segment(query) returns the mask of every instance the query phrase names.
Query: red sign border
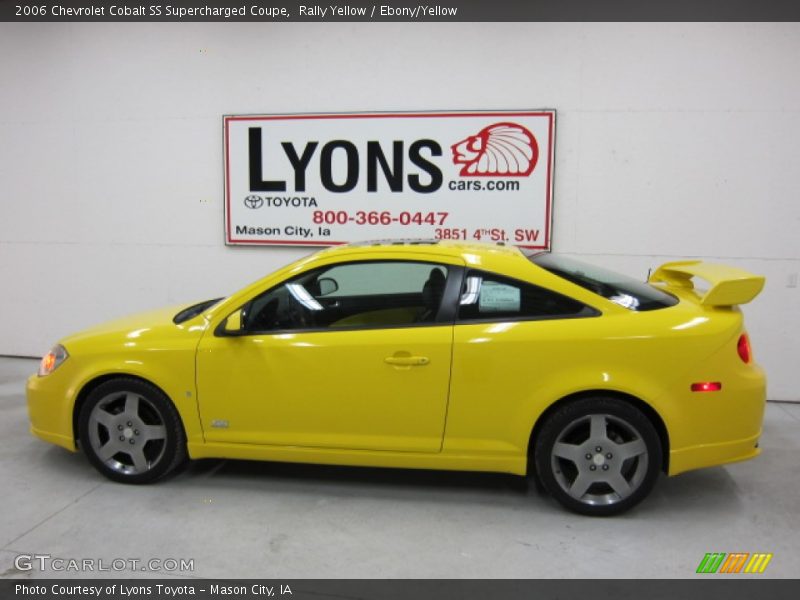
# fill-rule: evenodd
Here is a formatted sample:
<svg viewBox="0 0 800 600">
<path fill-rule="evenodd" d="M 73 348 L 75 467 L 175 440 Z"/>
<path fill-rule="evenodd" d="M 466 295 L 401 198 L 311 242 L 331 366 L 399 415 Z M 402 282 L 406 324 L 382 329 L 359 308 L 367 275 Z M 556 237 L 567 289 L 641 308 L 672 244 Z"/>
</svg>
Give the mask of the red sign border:
<svg viewBox="0 0 800 600">
<path fill-rule="evenodd" d="M 315 113 L 285 114 L 223 115 L 225 222 L 225 245 L 284 246 L 298 246 L 321 247 L 343 245 L 351 242 L 341 241 L 331 241 L 317 242 L 286 240 L 239 240 L 231 238 L 230 205 L 231 200 L 230 187 L 229 126 L 230 121 L 249 120 L 257 121 L 286 120 L 389 118 L 427 118 L 470 117 L 510 117 L 521 116 L 548 117 L 548 148 L 545 233 L 543 244 L 534 246 L 522 245 L 518 247 L 535 250 L 549 250 L 552 224 L 553 177 L 555 109 L 539 109 L 527 111 L 452 111 L 438 112 L 434 111 L 416 112 Z"/>
</svg>

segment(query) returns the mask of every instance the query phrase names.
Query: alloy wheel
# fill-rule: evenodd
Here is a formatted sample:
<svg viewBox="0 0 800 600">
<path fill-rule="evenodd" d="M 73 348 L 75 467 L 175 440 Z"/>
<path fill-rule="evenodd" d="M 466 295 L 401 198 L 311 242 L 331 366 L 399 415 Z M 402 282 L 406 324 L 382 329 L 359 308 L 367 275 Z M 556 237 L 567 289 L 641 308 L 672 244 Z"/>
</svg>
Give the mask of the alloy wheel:
<svg viewBox="0 0 800 600">
<path fill-rule="evenodd" d="M 609 414 L 590 414 L 576 419 L 570 423 L 559 433 L 551 449 L 551 467 L 556 483 L 573 499 L 581 503 L 594 506 L 616 504 L 631 496 L 642 484 L 648 472 L 649 458 L 647 446 L 641 434 L 634 425 L 622 418 Z"/>
<path fill-rule="evenodd" d="M 125 475 L 139 475 L 151 470 L 164 458 L 167 438 L 167 432 L 164 417 L 155 405 L 144 396 L 131 391 L 122 391 L 109 394 L 101 398 L 91 410 L 88 421 L 89 442 L 98 459 L 107 467 L 116 472 Z"/>
</svg>

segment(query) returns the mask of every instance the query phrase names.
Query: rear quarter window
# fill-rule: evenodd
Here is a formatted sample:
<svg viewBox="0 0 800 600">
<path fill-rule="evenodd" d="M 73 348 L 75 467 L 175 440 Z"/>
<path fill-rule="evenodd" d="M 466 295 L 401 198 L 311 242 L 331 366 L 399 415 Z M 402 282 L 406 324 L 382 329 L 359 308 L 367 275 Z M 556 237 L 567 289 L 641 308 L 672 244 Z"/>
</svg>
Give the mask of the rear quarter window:
<svg viewBox="0 0 800 600">
<path fill-rule="evenodd" d="M 535 320 L 595 316 L 599 313 L 575 300 L 528 283 L 480 271 L 470 271 L 465 279 L 459 304 L 458 319 L 463 321 Z"/>
<path fill-rule="evenodd" d="M 544 269 L 632 311 L 650 311 L 673 306 L 679 302 L 677 298 L 652 285 L 621 274 L 570 258 L 547 253 L 533 254 L 526 254 L 530 261 Z"/>
</svg>

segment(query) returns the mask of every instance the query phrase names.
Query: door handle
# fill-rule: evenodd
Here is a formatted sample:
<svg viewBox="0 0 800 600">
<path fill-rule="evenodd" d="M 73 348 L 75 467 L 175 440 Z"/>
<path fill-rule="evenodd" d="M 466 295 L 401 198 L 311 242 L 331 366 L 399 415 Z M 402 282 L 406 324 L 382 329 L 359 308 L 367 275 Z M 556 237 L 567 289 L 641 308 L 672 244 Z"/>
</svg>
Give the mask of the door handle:
<svg viewBox="0 0 800 600">
<path fill-rule="evenodd" d="M 423 366 L 429 364 L 430 360 L 428 357 L 420 356 L 393 356 L 384 358 L 387 364 L 398 366 Z"/>
</svg>

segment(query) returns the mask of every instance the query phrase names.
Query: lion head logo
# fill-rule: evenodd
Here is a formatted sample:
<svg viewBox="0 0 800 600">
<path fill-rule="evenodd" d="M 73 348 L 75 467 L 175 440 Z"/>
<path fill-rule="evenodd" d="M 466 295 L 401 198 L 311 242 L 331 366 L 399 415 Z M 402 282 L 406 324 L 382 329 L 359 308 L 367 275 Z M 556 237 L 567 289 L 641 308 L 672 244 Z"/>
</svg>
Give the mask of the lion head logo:
<svg viewBox="0 0 800 600">
<path fill-rule="evenodd" d="M 539 152 L 537 142 L 532 133 L 518 124 L 507 122 L 502 122 L 485 127 L 477 135 L 471 136 L 451 146 L 454 164 L 464 164 L 460 172 L 460 176 L 529 176 L 537 163 Z"/>
</svg>

